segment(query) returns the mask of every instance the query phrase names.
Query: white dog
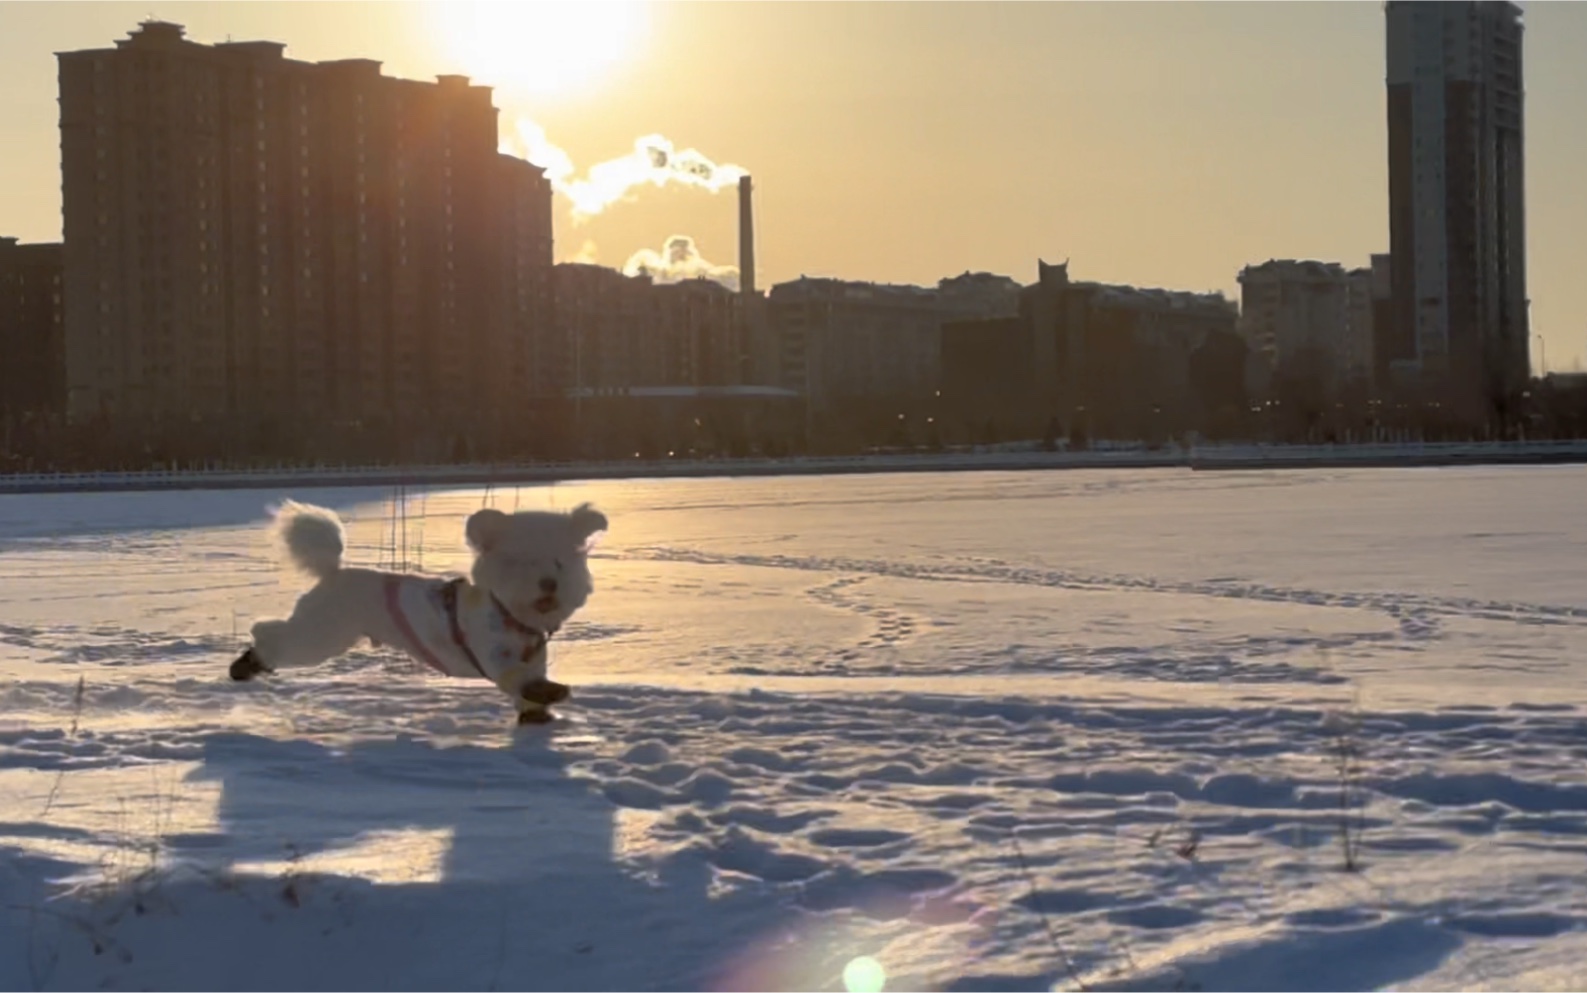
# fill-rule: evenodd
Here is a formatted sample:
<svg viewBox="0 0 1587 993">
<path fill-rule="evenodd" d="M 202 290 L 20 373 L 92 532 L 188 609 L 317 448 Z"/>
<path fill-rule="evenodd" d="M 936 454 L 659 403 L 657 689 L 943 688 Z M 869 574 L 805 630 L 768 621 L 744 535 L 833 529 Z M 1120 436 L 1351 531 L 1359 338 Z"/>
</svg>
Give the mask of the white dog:
<svg viewBox="0 0 1587 993">
<path fill-rule="evenodd" d="M 531 511 L 509 514 L 491 509 L 478 510 L 466 522 L 466 537 L 475 553 L 471 581 L 342 567 L 343 528 L 334 511 L 288 501 L 275 514 L 275 527 L 292 561 L 319 581 L 299 599 L 289 619 L 260 621 L 252 627 L 253 644 L 229 667 L 232 680 L 244 681 L 279 668 L 313 666 L 344 653 L 364 639 L 398 648 L 445 676 L 489 679 L 515 702 L 520 725 L 551 720 L 547 707 L 568 697 L 568 687 L 547 679 L 547 639 L 586 602 L 594 587 L 586 556 L 595 535 L 608 529 L 607 517 L 586 503 L 568 513 Z"/>
</svg>

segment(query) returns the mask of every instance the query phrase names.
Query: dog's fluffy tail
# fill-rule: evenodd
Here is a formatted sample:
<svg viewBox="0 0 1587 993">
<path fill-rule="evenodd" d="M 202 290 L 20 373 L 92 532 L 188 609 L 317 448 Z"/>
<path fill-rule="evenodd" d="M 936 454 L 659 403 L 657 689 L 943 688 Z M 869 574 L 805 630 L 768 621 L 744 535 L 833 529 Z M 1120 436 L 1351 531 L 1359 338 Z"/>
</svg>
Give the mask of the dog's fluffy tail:
<svg viewBox="0 0 1587 993">
<path fill-rule="evenodd" d="M 324 578 L 340 569 L 344 547 L 342 523 L 332 510 L 286 500 L 274 512 L 276 533 L 294 564 L 314 576 Z"/>
</svg>

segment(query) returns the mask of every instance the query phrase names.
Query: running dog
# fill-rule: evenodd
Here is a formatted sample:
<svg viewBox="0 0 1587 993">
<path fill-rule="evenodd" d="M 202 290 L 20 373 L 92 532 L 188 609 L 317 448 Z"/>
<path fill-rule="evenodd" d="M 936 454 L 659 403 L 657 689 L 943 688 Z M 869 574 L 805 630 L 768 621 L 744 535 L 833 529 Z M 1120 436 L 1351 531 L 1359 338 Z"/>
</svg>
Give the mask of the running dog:
<svg viewBox="0 0 1587 993">
<path fill-rule="evenodd" d="M 285 620 L 261 620 L 252 626 L 252 645 L 229 666 L 232 680 L 243 681 L 281 669 L 316 665 L 343 654 L 364 639 L 397 648 L 446 676 L 488 679 L 515 702 L 519 725 L 551 721 L 550 706 L 568 698 L 569 688 L 547 678 L 547 640 L 586 602 L 594 588 L 586 557 L 595 537 L 609 528 L 606 516 L 586 503 L 569 512 L 480 510 L 469 517 L 464 531 L 475 556 L 470 578 L 447 579 L 343 566 L 344 531 L 334 511 L 288 500 L 275 513 L 275 530 L 294 565 L 318 580 Z"/>
</svg>

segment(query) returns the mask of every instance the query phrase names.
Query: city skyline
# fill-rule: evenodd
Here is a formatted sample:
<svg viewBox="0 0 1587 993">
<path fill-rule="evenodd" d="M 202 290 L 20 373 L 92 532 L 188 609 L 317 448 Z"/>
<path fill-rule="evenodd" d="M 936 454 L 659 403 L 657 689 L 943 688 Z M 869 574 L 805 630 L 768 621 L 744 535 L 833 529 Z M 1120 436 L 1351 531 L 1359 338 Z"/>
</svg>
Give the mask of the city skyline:
<svg viewBox="0 0 1587 993">
<path fill-rule="evenodd" d="M 536 121 L 582 167 L 624 155 L 639 136 L 654 132 L 756 174 L 760 286 L 808 275 L 929 285 L 964 270 L 988 270 L 1033 283 L 1033 258 L 1070 258 L 1083 278 L 1237 294 L 1238 271 L 1268 258 L 1312 258 L 1357 267 L 1388 248 L 1384 22 L 1377 3 L 1158 5 L 937 5 L 651 5 L 640 12 L 626 58 L 556 93 L 498 86 L 503 138 L 520 118 Z M 32 242 L 59 238 L 59 146 L 53 52 L 105 44 L 150 14 L 185 23 L 196 40 L 277 39 L 299 59 L 376 58 L 388 74 L 430 80 L 439 72 L 472 71 L 455 47 L 425 40 L 437 11 L 420 5 L 367 6 L 178 4 L 148 10 L 131 4 L 74 4 L 71 18 L 42 5 L 5 4 L 0 133 L 17 152 L 0 165 L 0 216 L 6 233 Z M 1587 150 L 1587 127 L 1568 114 L 1587 72 L 1564 61 L 1560 45 L 1587 36 L 1587 18 L 1560 4 L 1527 12 L 1528 263 L 1534 367 L 1569 368 L 1587 346 L 1587 291 L 1573 273 L 1587 261 L 1574 165 Z M 560 197 L 556 217 L 557 259 L 587 258 L 619 269 L 634 252 L 688 235 L 711 264 L 730 264 L 736 255 L 733 197 L 645 187 L 636 199 L 577 225 Z M 824 49 L 833 57 L 825 79 L 804 84 L 802 110 L 781 85 L 795 58 Z M 950 83 L 974 78 L 984 114 L 944 99 Z M 669 54 L 698 72 L 672 87 L 653 85 Z M 891 32 L 897 44 L 860 62 L 852 45 Z M 1057 58 L 1033 64 L 1028 35 L 1046 35 Z M 1059 142 L 1031 122 L 1043 117 L 1058 121 Z M 1205 79 L 1188 72 L 1204 61 L 1220 68 Z M 992 42 L 997 58 L 971 49 Z"/>
</svg>

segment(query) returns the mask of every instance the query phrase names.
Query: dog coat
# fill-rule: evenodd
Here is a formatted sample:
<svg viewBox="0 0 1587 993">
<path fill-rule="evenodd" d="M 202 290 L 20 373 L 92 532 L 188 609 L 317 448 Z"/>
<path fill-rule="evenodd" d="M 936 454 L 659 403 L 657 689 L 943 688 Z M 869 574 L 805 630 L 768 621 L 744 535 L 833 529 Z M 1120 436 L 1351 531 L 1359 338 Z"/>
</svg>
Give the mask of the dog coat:
<svg viewBox="0 0 1587 993">
<path fill-rule="evenodd" d="M 430 579 L 390 576 L 385 579 L 385 605 L 405 643 L 397 646 L 442 675 L 459 678 L 484 678 L 500 685 L 507 676 L 544 679 L 546 675 L 546 642 L 552 632 L 541 631 L 516 620 L 493 596 L 462 579 Z"/>
</svg>

